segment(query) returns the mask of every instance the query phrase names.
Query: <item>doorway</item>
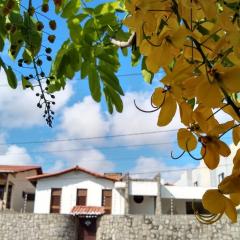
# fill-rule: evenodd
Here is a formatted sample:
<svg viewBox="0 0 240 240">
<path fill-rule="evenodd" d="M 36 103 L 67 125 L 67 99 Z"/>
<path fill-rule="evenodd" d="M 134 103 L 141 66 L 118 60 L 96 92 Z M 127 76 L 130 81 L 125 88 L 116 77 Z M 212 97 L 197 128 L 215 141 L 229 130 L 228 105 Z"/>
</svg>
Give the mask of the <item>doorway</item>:
<svg viewBox="0 0 240 240">
<path fill-rule="evenodd" d="M 96 240 L 97 221 L 97 218 L 92 218 L 80 217 L 79 220 L 79 233 L 78 240 Z"/>
</svg>

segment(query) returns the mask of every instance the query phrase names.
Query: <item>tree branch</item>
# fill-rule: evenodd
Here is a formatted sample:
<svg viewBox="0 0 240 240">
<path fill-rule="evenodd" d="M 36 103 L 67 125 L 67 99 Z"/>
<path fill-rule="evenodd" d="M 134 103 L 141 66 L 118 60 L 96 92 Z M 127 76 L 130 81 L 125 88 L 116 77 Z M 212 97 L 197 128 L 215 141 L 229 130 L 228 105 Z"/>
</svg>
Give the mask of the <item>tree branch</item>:
<svg viewBox="0 0 240 240">
<path fill-rule="evenodd" d="M 112 44 L 121 48 L 131 47 L 129 46 L 131 46 L 133 41 L 136 34 L 137 33 L 133 32 L 127 41 L 121 41 L 111 38 L 110 40 Z"/>
</svg>

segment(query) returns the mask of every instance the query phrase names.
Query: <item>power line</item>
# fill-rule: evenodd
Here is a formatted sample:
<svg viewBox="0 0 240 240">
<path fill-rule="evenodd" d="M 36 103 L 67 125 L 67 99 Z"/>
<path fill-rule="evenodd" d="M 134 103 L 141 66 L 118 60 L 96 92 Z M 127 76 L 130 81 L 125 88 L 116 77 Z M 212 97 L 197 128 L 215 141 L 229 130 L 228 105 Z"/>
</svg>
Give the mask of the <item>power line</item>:
<svg viewBox="0 0 240 240">
<path fill-rule="evenodd" d="M 0 156 L 18 155 L 34 154 L 47 153 L 52 153 L 59 152 L 57 153 L 64 152 L 70 152 L 81 151 L 85 151 L 89 150 L 98 149 L 95 147 L 96 148 L 90 147 L 86 148 L 81 148 L 71 149 L 55 150 L 37 151 L 31 151 L 24 153 L 13 153 L 7 154 L 9 153 L 4 154 L 0 154 Z M 98 148 L 104 149 L 109 149 L 126 148 L 137 147 L 150 146 L 167 145 L 172 144 L 177 142 L 175 141 L 173 142 L 162 142 L 158 143 L 140 144 L 127 145 L 117 146 L 100 147 Z"/>
<path fill-rule="evenodd" d="M 118 134 L 114 135 L 96 136 L 89 137 L 75 138 L 58 139 L 48 140 L 39 140 L 41 141 L 35 140 L 31 141 L 15 142 L 0 143 L 0 146 L 11 145 L 21 145 L 34 144 L 45 143 L 58 142 L 62 142 L 79 141 L 92 140 L 108 138 L 128 137 L 132 136 L 147 135 L 163 133 L 171 132 L 179 130 L 177 129 L 170 129 L 168 130 L 161 130 L 157 131 L 141 132 L 134 133 Z"/>
<path fill-rule="evenodd" d="M 123 172 L 119 171 L 124 175 L 125 174 L 134 175 L 151 174 L 155 174 L 159 173 L 162 174 L 162 173 L 164 174 L 174 172 L 181 172 L 185 171 L 194 170 L 209 169 L 209 168 L 205 166 L 206 167 L 198 167 L 186 168 L 166 169 L 155 171 L 138 172 L 134 172 L 124 171 Z M 232 166 L 234 164 L 222 164 L 217 167 L 220 167 Z M 68 178 L 64 178 L 67 179 L 77 179 L 72 177 L 66 177 Z M 22 181 L 24 180 L 20 180 L 18 181 Z M 61 171 L 60 169 L 59 171 Z"/>
<path fill-rule="evenodd" d="M 132 175 L 144 174 L 159 173 L 163 173 L 178 172 L 193 170 L 205 169 L 209 169 L 210 170 L 209 168 L 205 166 L 206 167 L 197 167 L 187 168 L 171 169 L 165 169 L 157 171 L 151 171 L 147 172 L 149 171 L 143 172 L 126 172 L 124 173 L 128 173 Z M 218 167 L 232 166 L 234 164 L 221 164 L 223 165 L 219 165 Z"/>
<path fill-rule="evenodd" d="M 140 76 L 143 74 L 139 73 L 128 73 L 124 74 L 117 74 L 116 76 L 120 78 L 121 77 L 127 77 L 136 76 Z M 9 87 L 9 88 L 11 87 L 7 84 L 0 84 L 0 87 Z M 79 78 L 75 78 L 70 81 L 77 81 L 82 79 Z"/>
</svg>

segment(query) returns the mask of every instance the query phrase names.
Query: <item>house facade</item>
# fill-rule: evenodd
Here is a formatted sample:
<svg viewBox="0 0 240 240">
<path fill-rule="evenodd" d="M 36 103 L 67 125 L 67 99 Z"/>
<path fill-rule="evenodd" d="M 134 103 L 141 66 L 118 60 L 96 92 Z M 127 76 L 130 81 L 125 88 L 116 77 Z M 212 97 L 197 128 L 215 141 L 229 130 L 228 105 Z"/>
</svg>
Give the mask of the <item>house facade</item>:
<svg viewBox="0 0 240 240">
<path fill-rule="evenodd" d="M 91 211 L 91 207 L 94 208 L 95 214 L 92 215 L 97 215 L 97 208 L 101 214 L 103 206 L 106 213 L 112 213 L 112 197 L 114 189 L 115 178 L 106 176 L 86 170 L 77 166 L 76 167 L 52 174 L 44 174 L 28 178 L 36 187 L 34 213 L 55 213 L 80 215 L 84 214 L 88 215 L 86 211 Z M 86 206 L 90 209 L 83 209 L 77 214 L 75 206 Z"/>
<path fill-rule="evenodd" d="M 28 178 L 36 187 L 34 213 L 52 213 L 71 214 L 81 216 L 90 217 L 106 214 L 120 215 L 129 214 L 143 214 L 148 215 L 171 214 L 192 214 L 192 200 L 199 202 L 207 188 L 200 187 L 190 187 L 168 186 L 160 184 L 160 174 L 152 179 L 135 179 L 131 178 L 127 175 L 120 177 L 98 174 L 77 166 L 60 172 L 49 174 L 44 174 Z"/>
<path fill-rule="evenodd" d="M 0 165 L 0 210 L 12 210 L 18 212 L 33 212 L 34 200 L 35 192 L 35 188 L 27 179 L 27 177 L 34 176 L 42 173 L 41 167 L 37 166 L 18 166 Z"/>
</svg>

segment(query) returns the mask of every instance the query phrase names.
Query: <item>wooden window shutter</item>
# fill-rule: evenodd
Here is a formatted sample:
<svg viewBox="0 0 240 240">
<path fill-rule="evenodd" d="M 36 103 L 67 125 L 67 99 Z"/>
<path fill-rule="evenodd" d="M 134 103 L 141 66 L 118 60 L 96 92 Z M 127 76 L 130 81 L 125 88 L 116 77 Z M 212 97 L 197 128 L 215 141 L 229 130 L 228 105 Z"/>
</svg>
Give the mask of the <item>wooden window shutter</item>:
<svg viewBox="0 0 240 240">
<path fill-rule="evenodd" d="M 105 208 L 105 213 L 107 214 L 111 214 L 112 200 L 112 190 L 103 190 L 102 193 L 102 206 L 106 207 Z"/>
<path fill-rule="evenodd" d="M 77 198 L 76 205 L 86 206 L 87 202 L 87 189 L 77 189 Z"/>
<path fill-rule="evenodd" d="M 62 190 L 61 188 L 53 188 L 51 191 L 51 200 L 50 209 L 50 213 L 60 213 L 61 200 L 61 196 Z"/>
</svg>

